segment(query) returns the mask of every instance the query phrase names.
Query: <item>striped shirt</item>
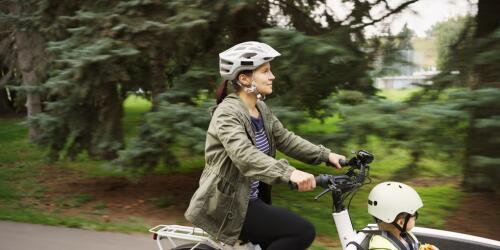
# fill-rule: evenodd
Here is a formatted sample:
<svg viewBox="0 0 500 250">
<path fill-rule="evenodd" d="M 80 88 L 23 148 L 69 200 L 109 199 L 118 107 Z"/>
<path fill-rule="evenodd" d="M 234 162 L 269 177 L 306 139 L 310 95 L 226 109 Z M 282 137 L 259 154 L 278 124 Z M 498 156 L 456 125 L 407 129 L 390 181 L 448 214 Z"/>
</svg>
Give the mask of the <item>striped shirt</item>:
<svg viewBox="0 0 500 250">
<path fill-rule="evenodd" d="M 256 144 L 255 146 L 261 151 L 266 154 L 270 153 L 269 143 L 264 128 L 264 124 L 263 120 L 260 115 L 258 118 L 251 117 L 251 121 L 253 129 L 255 134 Z M 253 181 L 250 185 L 250 201 L 253 201 L 258 199 L 258 195 L 259 191 L 258 189 L 259 185 L 259 181 Z"/>
</svg>

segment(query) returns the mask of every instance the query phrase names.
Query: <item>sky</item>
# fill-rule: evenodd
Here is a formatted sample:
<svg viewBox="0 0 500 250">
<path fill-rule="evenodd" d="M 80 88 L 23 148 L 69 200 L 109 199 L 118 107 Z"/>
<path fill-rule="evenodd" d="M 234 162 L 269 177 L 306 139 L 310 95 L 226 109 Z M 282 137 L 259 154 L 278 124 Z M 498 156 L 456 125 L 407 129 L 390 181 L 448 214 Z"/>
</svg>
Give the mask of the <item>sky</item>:
<svg viewBox="0 0 500 250">
<path fill-rule="evenodd" d="M 414 31 L 417 36 L 424 36 L 426 31 L 430 29 L 432 25 L 438 22 L 443 21 L 455 16 L 463 16 L 469 14 L 475 14 L 477 1 L 471 1 L 472 3 L 466 0 L 421 0 L 409 6 L 410 8 L 418 13 L 411 13 L 407 11 L 397 18 L 394 19 L 391 25 L 391 31 L 397 32 L 407 23 L 408 27 Z"/>
<path fill-rule="evenodd" d="M 474 15 L 477 11 L 477 0 L 420 0 L 412 5 L 402 13 L 396 16 L 394 16 L 374 26 L 367 27 L 365 31 L 368 36 L 382 33 L 384 29 L 383 25 L 389 25 L 392 34 L 399 32 L 405 23 L 415 32 L 417 36 L 421 37 L 425 36 L 427 30 L 429 30 L 432 26 L 438 22 L 443 21 L 455 16 L 463 16 L 469 14 Z M 337 17 L 344 19 L 345 15 L 349 12 L 349 4 L 341 3 L 342 0 L 328 0 L 328 6 L 335 11 L 334 12 Z M 391 7 L 399 6 L 397 5 L 403 1 L 400 0 L 387 0 Z M 372 13 L 373 17 L 377 17 L 380 10 L 374 9 Z"/>
</svg>

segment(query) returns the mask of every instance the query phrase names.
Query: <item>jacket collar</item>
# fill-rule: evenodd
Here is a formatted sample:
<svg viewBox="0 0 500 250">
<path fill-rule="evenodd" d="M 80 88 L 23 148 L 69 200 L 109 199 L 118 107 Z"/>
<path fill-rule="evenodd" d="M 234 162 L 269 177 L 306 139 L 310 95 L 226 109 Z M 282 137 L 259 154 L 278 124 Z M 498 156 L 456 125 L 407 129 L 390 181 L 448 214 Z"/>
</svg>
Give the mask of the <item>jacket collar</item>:
<svg viewBox="0 0 500 250">
<path fill-rule="evenodd" d="M 242 109 L 243 113 L 244 112 L 248 119 L 250 119 L 250 114 L 248 111 L 248 109 L 242 99 L 235 93 L 231 93 L 225 98 L 228 99 L 234 103 L 238 103 L 238 107 Z M 261 116 L 267 115 L 265 113 L 264 115 L 265 109 L 265 104 L 263 101 L 259 100 L 257 100 L 256 104 L 256 108 L 257 108 Z"/>
</svg>

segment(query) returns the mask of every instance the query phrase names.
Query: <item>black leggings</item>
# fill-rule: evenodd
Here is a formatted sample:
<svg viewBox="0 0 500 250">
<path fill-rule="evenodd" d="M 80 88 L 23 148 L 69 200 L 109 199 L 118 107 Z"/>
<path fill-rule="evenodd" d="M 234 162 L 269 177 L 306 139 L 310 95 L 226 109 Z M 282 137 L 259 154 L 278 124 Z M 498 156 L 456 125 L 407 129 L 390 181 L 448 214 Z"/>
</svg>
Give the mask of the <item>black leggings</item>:
<svg viewBox="0 0 500 250">
<path fill-rule="evenodd" d="M 248 241 L 259 244 L 263 249 L 274 250 L 272 249 L 302 250 L 307 249 L 311 244 L 315 237 L 315 228 L 311 223 L 298 215 L 287 210 L 280 208 L 271 206 L 258 199 L 249 203 L 247 214 L 245 219 L 240 237 L 241 240 Z"/>
</svg>

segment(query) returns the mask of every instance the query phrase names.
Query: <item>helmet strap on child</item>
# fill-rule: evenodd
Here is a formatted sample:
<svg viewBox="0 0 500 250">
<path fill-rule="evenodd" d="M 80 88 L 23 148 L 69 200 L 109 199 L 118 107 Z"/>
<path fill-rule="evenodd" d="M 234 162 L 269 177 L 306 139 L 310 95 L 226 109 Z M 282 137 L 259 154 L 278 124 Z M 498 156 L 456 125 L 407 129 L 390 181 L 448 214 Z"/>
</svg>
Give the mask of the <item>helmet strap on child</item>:
<svg viewBox="0 0 500 250">
<path fill-rule="evenodd" d="M 408 222 L 412 216 L 411 214 L 406 214 L 404 218 L 404 222 L 402 228 L 396 221 L 392 222 L 392 226 L 393 224 L 400 232 L 400 236 L 403 237 L 407 236 L 408 232 L 407 231 L 407 226 Z"/>
</svg>

